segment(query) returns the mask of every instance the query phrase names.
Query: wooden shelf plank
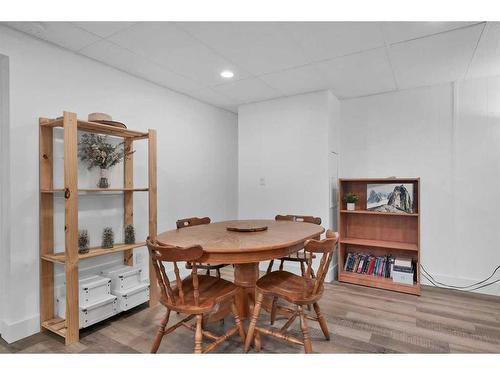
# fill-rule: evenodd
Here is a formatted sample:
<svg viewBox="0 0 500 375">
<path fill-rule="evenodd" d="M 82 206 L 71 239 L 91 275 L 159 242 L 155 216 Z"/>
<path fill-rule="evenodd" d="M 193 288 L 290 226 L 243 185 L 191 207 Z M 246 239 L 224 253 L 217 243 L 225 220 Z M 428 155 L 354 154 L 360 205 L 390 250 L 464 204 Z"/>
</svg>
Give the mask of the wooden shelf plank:
<svg viewBox="0 0 500 375">
<path fill-rule="evenodd" d="M 78 254 L 78 259 L 80 260 L 114 253 L 129 250 L 147 245 L 145 242 L 139 242 L 134 244 L 117 244 L 112 248 L 105 248 L 99 247 L 91 248 L 88 253 L 82 254 Z M 56 263 L 65 264 L 66 256 L 64 252 L 60 252 L 58 253 L 50 254 L 46 254 L 41 256 L 42 259 L 47 261 Z"/>
<path fill-rule="evenodd" d="M 392 182 L 395 183 L 414 183 L 419 182 L 420 178 L 410 177 L 383 177 L 379 178 L 340 178 L 339 181 L 342 182 L 350 182 L 371 183 L 375 182 L 388 183 Z"/>
<path fill-rule="evenodd" d="M 66 324 L 66 320 L 61 318 L 55 318 L 42 322 L 42 327 L 61 336 L 65 339 L 67 329 Z"/>
<path fill-rule="evenodd" d="M 62 127 L 63 125 L 63 119 L 61 116 L 60 118 L 54 119 L 47 119 L 43 123 L 39 124 L 44 127 Z"/>
<path fill-rule="evenodd" d="M 98 123 L 85 121 L 81 120 L 78 120 L 78 129 L 87 131 L 115 136 L 126 137 L 148 137 L 148 132 L 144 132 L 127 129 L 117 127 Z"/>
<path fill-rule="evenodd" d="M 370 247 L 374 247 L 395 249 L 413 251 L 418 252 L 418 245 L 415 243 L 398 242 L 394 241 L 389 241 L 366 239 L 348 238 L 344 238 L 339 241 L 343 244 L 365 246 Z"/>
<path fill-rule="evenodd" d="M 407 213 L 387 212 L 381 212 L 365 210 L 353 210 L 355 211 L 349 210 L 340 210 L 341 213 L 346 214 L 365 214 L 372 215 L 393 216 L 401 216 L 406 217 L 404 216 L 413 217 L 417 217 L 420 215 L 417 213 Z"/>
<path fill-rule="evenodd" d="M 419 295 L 421 294 L 421 288 L 419 284 L 410 285 L 399 283 L 394 282 L 392 279 L 370 275 L 354 273 L 352 272 L 340 271 L 339 276 L 339 281 L 383 289 L 391 290 L 410 294 Z"/>
<path fill-rule="evenodd" d="M 121 128 L 109 125 L 92 122 L 81 120 L 77 120 L 77 126 L 78 130 L 80 130 L 119 137 L 132 138 L 146 139 L 148 136 L 148 132 L 138 131 L 129 129 Z M 43 123 L 42 126 L 51 127 L 63 127 L 63 118 L 58 118 L 56 119 L 50 119 Z"/>
<path fill-rule="evenodd" d="M 86 188 L 84 189 L 78 189 L 79 194 L 80 193 L 99 193 L 104 192 L 102 193 L 109 192 L 146 192 L 150 190 L 147 188 L 105 188 L 107 189 L 99 188 Z M 55 189 L 43 189 L 39 191 L 42 193 L 60 193 L 64 192 L 64 188 L 57 188 Z"/>
</svg>

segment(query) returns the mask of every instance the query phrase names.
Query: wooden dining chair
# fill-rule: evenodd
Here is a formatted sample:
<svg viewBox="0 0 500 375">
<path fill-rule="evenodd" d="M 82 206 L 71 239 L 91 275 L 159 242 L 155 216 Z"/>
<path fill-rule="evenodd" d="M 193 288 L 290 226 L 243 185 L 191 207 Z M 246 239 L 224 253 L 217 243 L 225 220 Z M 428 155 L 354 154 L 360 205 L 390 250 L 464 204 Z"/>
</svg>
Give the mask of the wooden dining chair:
<svg viewBox="0 0 500 375">
<path fill-rule="evenodd" d="M 176 223 L 177 229 L 180 229 L 193 226 L 206 224 L 210 224 L 212 220 L 208 217 L 204 217 L 200 218 L 196 217 L 190 217 L 192 218 L 179 219 Z M 228 265 L 226 264 L 219 264 L 217 265 L 205 264 L 198 265 L 198 269 L 202 269 L 206 270 L 206 275 L 211 275 L 211 270 L 215 270 L 217 277 L 221 278 L 220 269 Z M 191 270 L 192 266 L 191 263 L 186 262 L 186 268 Z"/>
<path fill-rule="evenodd" d="M 161 292 L 160 302 L 166 307 L 167 311 L 165 316 L 161 323 L 151 348 L 151 353 L 156 353 L 164 336 L 183 326 L 195 332 L 194 343 L 194 353 L 207 353 L 211 351 L 237 332 L 245 343 L 245 332 L 235 305 L 235 297 L 239 291 L 239 287 L 226 280 L 208 275 L 197 275 L 198 265 L 197 260 L 203 256 L 204 252 L 201 246 L 181 247 L 162 245 L 151 241 L 148 237 L 147 244 L 154 269 Z M 213 311 L 216 306 L 229 300 L 231 304 L 231 308 L 236 324 L 223 335 L 219 336 L 204 329 L 202 325 L 203 321 L 203 315 Z M 188 261 L 192 263 L 191 275 L 184 279 L 181 279 L 177 262 Z M 187 315 L 184 319 L 167 328 L 171 310 Z M 172 262 L 176 280 L 173 289 L 167 274 L 163 262 Z M 214 341 L 203 348 L 203 336 Z M 196 324 L 187 324 L 192 319 L 196 320 Z"/>
<path fill-rule="evenodd" d="M 281 270 L 268 273 L 258 280 L 256 284 L 256 294 L 254 308 L 247 334 L 245 344 L 245 353 L 249 350 L 250 344 L 254 341 L 256 350 L 259 351 L 261 346 L 260 333 L 282 339 L 286 341 L 304 346 L 305 353 L 312 353 L 312 345 L 306 319 L 318 321 L 326 340 L 330 339 L 327 323 L 321 311 L 318 303 L 323 293 L 324 288 L 323 284 L 332 258 L 334 249 L 338 241 L 338 234 L 329 229 L 324 240 L 307 240 L 303 251 L 310 254 L 322 254 L 315 278 L 312 277 L 312 257 L 307 257 L 307 268 L 304 276 L 299 276 L 289 272 Z M 279 330 L 273 330 L 256 326 L 264 297 L 281 298 L 294 305 L 296 309 L 280 307 L 289 313 L 290 317 Z M 299 317 L 302 336 L 302 340 L 287 334 L 287 330 L 297 317 Z M 313 305 L 316 316 L 307 315 L 302 306 Z"/>
<path fill-rule="evenodd" d="M 284 264 L 286 262 L 296 262 L 300 263 L 301 275 L 304 276 L 305 274 L 305 264 L 307 263 L 306 254 L 304 251 L 300 250 L 285 257 L 279 258 L 280 262 L 279 270 L 283 270 Z M 276 215 L 275 218 L 276 221 L 291 221 L 312 223 L 314 224 L 321 225 L 321 218 L 317 217 L 310 216 L 292 215 Z M 266 273 L 270 273 L 272 270 L 274 264 L 274 260 L 271 260 Z M 313 278 L 314 276 L 314 270 L 313 272 Z"/>
<path fill-rule="evenodd" d="M 285 257 L 279 258 L 280 261 L 279 270 L 282 271 L 284 267 L 284 262 L 297 262 L 300 264 L 301 274 L 304 278 L 307 260 L 307 256 L 306 252 L 302 249 Z M 305 222 L 314 224 L 321 225 L 321 218 L 317 217 L 310 216 L 294 215 L 276 215 L 275 218 L 276 221 L 288 221 Z M 277 308 L 277 300 L 275 297 L 272 302 L 270 316 L 271 325 L 274 324 L 276 316 Z M 271 272 L 274 264 L 274 260 L 271 260 L 268 266 L 266 273 L 267 274 Z M 314 271 L 315 270 L 311 269 L 311 275 L 314 279 L 315 276 Z M 315 254 L 310 254 L 311 258 L 315 259 Z M 310 312 L 312 306 L 308 305 L 307 308 Z"/>
</svg>

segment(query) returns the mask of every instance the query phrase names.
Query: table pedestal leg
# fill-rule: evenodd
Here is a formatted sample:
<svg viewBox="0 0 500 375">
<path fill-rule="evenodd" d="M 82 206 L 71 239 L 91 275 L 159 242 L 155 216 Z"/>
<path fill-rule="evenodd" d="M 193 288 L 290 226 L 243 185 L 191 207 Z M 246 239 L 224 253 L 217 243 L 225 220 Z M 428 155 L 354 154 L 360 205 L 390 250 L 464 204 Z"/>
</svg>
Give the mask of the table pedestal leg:
<svg viewBox="0 0 500 375">
<path fill-rule="evenodd" d="M 250 302 L 255 300 L 255 288 L 256 282 L 259 276 L 259 272 L 258 263 L 249 263 L 247 264 L 235 264 L 234 273 L 234 283 L 242 289 L 236 299 L 236 305 L 240 319 L 247 319 L 251 317 Z"/>
</svg>

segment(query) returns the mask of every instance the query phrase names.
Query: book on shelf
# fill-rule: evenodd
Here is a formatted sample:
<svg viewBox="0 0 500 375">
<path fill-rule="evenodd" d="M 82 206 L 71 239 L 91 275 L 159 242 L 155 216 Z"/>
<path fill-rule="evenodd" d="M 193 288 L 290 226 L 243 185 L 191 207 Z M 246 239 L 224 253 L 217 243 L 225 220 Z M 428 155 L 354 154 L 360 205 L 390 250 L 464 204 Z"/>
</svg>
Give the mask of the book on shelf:
<svg viewBox="0 0 500 375">
<path fill-rule="evenodd" d="M 406 284 L 410 284 L 417 283 L 417 271 L 416 273 L 417 262 L 413 259 L 409 258 L 395 257 L 391 255 L 383 256 L 376 256 L 368 253 L 348 252 L 344 262 L 344 271 L 349 272 L 368 275 L 385 278 L 390 278 L 394 281 Z"/>
<path fill-rule="evenodd" d="M 408 258 L 405 258 L 399 257 L 395 259 L 394 265 L 401 268 L 412 268 L 412 259 Z"/>
<path fill-rule="evenodd" d="M 393 281 L 396 282 L 410 285 L 417 282 L 417 273 L 416 267 L 417 263 L 412 259 L 399 257 L 395 259 L 393 267 Z"/>
</svg>

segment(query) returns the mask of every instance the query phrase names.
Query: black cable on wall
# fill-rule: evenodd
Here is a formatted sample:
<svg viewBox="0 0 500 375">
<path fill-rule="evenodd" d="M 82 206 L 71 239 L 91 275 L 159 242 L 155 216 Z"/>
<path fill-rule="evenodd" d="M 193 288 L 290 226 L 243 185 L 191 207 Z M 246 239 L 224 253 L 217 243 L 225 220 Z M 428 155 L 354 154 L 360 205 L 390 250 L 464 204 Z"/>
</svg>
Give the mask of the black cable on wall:
<svg viewBox="0 0 500 375">
<path fill-rule="evenodd" d="M 490 276 L 485 279 L 475 283 L 465 286 L 459 286 L 446 284 L 438 281 L 428 272 L 422 264 L 419 265 L 422 271 L 422 275 L 433 285 L 437 287 L 442 287 L 455 290 L 472 291 L 480 289 L 494 284 L 500 281 L 500 279 L 495 280 L 486 284 L 484 284 L 494 276 L 496 272 L 500 269 L 500 264 L 495 268 Z"/>
</svg>

